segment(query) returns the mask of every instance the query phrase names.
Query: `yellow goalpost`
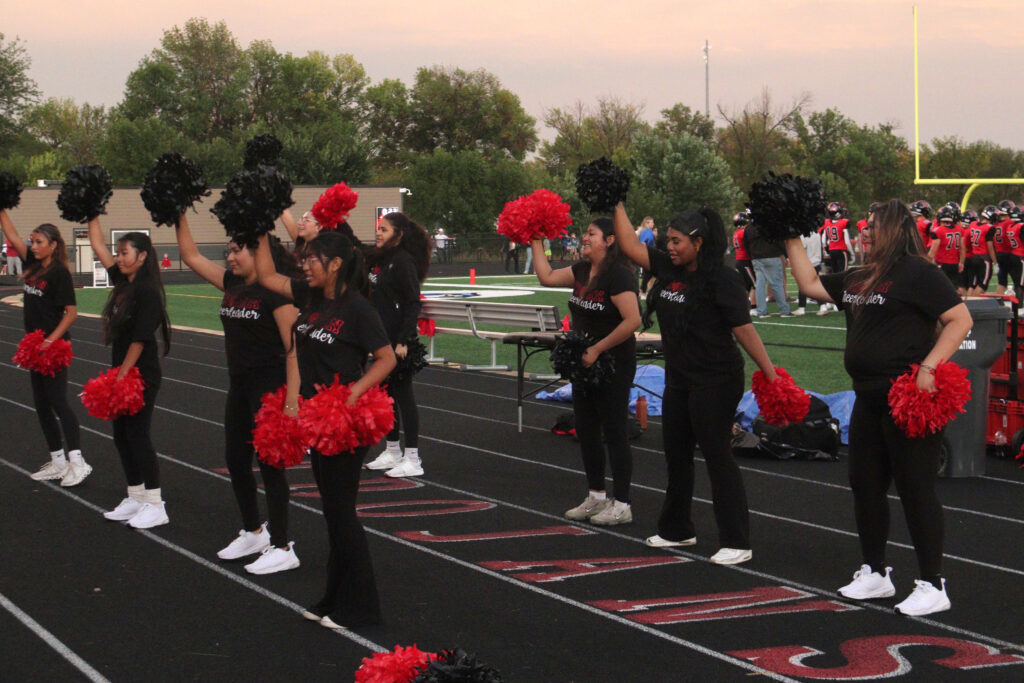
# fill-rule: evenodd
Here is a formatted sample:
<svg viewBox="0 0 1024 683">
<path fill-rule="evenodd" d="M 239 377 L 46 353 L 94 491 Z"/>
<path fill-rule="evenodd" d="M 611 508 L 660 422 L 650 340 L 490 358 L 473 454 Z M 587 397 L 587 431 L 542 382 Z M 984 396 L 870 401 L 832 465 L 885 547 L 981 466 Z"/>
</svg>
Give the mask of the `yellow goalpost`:
<svg viewBox="0 0 1024 683">
<path fill-rule="evenodd" d="M 1024 184 L 1024 178 L 920 178 L 920 146 L 919 71 L 918 42 L 918 15 L 916 4 L 913 8 L 914 81 L 914 110 L 915 132 L 915 185 L 969 185 L 960 204 L 962 209 L 966 209 L 971 195 L 976 188 L 981 185 L 1006 184 Z"/>
</svg>

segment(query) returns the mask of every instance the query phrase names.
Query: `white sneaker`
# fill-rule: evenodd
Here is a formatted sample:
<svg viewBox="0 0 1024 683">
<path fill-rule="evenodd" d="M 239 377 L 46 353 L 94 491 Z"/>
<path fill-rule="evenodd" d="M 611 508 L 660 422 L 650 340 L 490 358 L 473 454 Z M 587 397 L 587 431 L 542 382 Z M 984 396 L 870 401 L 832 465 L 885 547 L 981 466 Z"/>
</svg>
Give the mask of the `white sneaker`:
<svg viewBox="0 0 1024 683">
<path fill-rule="evenodd" d="M 92 467 L 83 461 L 81 463 L 69 462 L 65 474 L 61 480 L 60 485 L 63 487 L 72 487 L 81 483 L 92 471 Z"/>
<path fill-rule="evenodd" d="M 948 610 L 952 607 L 945 589 L 945 579 L 942 579 L 942 590 L 937 589 L 931 582 L 922 580 L 915 580 L 915 588 L 909 597 L 895 606 L 895 612 L 910 616 L 920 616 Z"/>
<path fill-rule="evenodd" d="M 267 523 L 263 523 L 258 533 L 240 530 L 237 537 L 223 549 L 217 552 L 217 556 L 223 560 L 234 560 L 263 551 L 270 543 Z"/>
<path fill-rule="evenodd" d="M 113 521 L 130 521 L 141 509 L 144 504 L 131 497 L 125 497 L 114 509 L 103 514 L 106 519 Z"/>
<path fill-rule="evenodd" d="M 402 457 L 400 452 L 397 453 L 385 450 L 375 459 L 364 465 L 365 469 L 376 470 L 388 470 L 394 468 L 401 463 Z"/>
<path fill-rule="evenodd" d="M 62 468 L 51 459 L 30 476 L 31 479 L 38 481 L 55 480 L 62 479 L 67 472 L 68 468 L 67 460 Z"/>
<path fill-rule="evenodd" d="M 336 623 L 328 616 L 323 616 L 319 621 L 320 625 L 326 628 L 334 630 L 347 630 L 347 627 Z"/>
<path fill-rule="evenodd" d="M 643 540 L 646 546 L 660 548 L 674 547 L 691 546 L 696 545 L 697 541 L 696 537 L 694 537 L 680 541 L 672 541 L 664 538 L 659 535 L 654 535 Z"/>
<path fill-rule="evenodd" d="M 709 558 L 712 563 L 723 565 L 731 565 L 746 562 L 752 559 L 752 551 L 748 549 L 721 548 L 716 554 Z"/>
<path fill-rule="evenodd" d="M 266 547 L 255 561 L 244 566 L 250 574 L 262 575 L 298 568 L 301 564 L 294 551 L 294 542 L 289 542 L 287 549 L 270 546 Z"/>
<path fill-rule="evenodd" d="M 569 519 L 579 521 L 587 520 L 594 516 L 602 512 L 612 504 L 613 500 L 609 498 L 599 499 L 589 496 L 579 505 L 565 512 L 564 516 Z"/>
<path fill-rule="evenodd" d="M 144 503 L 138 513 L 129 520 L 129 525 L 134 528 L 139 529 L 147 529 L 162 525 L 169 523 L 169 519 L 165 509 L 165 502 L 161 501 L 160 503 Z"/>
<path fill-rule="evenodd" d="M 817 313 L 818 316 L 824 316 L 830 312 L 830 304 L 824 303 L 825 304 L 820 304 Z"/>
<path fill-rule="evenodd" d="M 891 597 L 895 595 L 895 589 L 890 577 L 892 567 L 886 567 L 885 575 L 872 571 L 870 566 L 865 564 L 859 570 L 854 573 L 852 582 L 838 589 L 839 593 L 845 597 L 857 600 L 865 600 Z"/>
<path fill-rule="evenodd" d="M 385 475 L 389 477 L 396 478 L 422 476 L 424 473 L 421 462 L 414 461 L 407 457 L 403 457 L 396 466 L 386 471 Z"/>
<path fill-rule="evenodd" d="M 603 526 L 607 526 L 631 523 L 633 519 L 630 505 L 613 502 L 614 503 L 597 514 L 590 517 L 589 521 L 593 524 Z"/>
<path fill-rule="evenodd" d="M 807 313 L 804 307 L 798 307 L 792 311 L 792 315 L 795 316 L 803 316 Z"/>
</svg>

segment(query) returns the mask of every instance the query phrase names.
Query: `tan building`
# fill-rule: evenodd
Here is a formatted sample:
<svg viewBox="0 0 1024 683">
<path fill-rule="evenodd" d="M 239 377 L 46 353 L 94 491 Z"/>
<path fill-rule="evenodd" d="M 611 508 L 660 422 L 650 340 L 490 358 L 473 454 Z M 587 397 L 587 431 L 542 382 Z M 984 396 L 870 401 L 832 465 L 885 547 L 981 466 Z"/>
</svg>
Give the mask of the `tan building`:
<svg viewBox="0 0 1024 683">
<path fill-rule="evenodd" d="M 56 204 L 60 187 L 27 187 L 22 191 L 20 205 L 8 212 L 21 236 L 27 237 L 32 228 L 42 223 L 52 223 L 59 228 L 69 249 L 69 259 L 72 272 L 88 272 L 92 270 L 92 251 L 89 247 L 86 226 L 61 220 Z M 113 244 L 113 234 L 131 231 L 147 231 L 154 243 L 158 256 L 169 255 L 175 269 L 180 267 L 173 227 L 155 225 L 142 203 L 138 187 L 115 188 L 104 215 L 99 217 L 109 244 Z M 364 242 L 372 242 L 378 212 L 403 209 L 402 194 L 399 187 L 353 186 L 353 190 L 359 194 L 359 201 L 348 220 L 356 235 Z M 196 242 L 207 257 L 216 258 L 222 254 L 227 240 L 225 231 L 210 209 L 220 197 L 223 187 L 213 188 L 211 195 L 195 206 L 196 212 L 189 213 L 189 223 Z M 292 196 L 295 202 L 291 210 L 297 219 L 310 208 L 327 187 L 295 186 Z M 280 222 L 275 233 L 285 242 L 291 241 Z"/>
</svg>

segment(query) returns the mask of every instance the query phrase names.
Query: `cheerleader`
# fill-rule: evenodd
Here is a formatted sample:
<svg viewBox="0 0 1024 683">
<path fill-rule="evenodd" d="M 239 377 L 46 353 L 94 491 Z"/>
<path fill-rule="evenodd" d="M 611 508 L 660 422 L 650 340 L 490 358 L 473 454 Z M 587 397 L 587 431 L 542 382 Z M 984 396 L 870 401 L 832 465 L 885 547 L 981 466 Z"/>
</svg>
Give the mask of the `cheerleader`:
<svg viewBox="0 0 1024 683">
<path fill-rule="evenodd" d="M 304 279 L 292 279 L 276 272 L 266 236 L 260 236 L 255 262 L 261 286 L 296 302 L 300 312 L 293 331 L 298 355 L 302 397 L 310 398 L 336 378 L 342 383 L 351 383 L 350 405 L 369 388 L 382 382 L 395 366 L 395 356 L 379 315 L 361 293 L 366 281 L 362 255 L 349 239 L 338 233 L 323 233 L 307 245 L 303 265 Z M 324 597 L 303 612 L 304 617 L 332 629 L 379 623 L 380 615 L 379 601 L 367 540 L 356 513 L 356 500 L 363 460 L 369 448 L 359 447 L 349 452 L 326 456 L 312 448 L 309 455 L 322 502 L 330 546 Z M 366 357 L 372 353 L 373 363 L 366 369 Z"/>
<path fill-rule="evenodd" d="M 182 260 L 190 269 L 224 293 L 220 308 L 229 376 L 229 386 L 225 408 L 225 459 L 244 526 L 236 538 L 216 554 L 223 560 L 233 560 L 259 553 L 259 557 L 244 568 L 252 574 L 268 574 L 297 568 L 300 564 L 288 535 L 289 485 L 282 469 L 258 462 L 266 494 L 268 522 L 260 523 L 256 480 L 253 474 L 253 440 L 254 416 L 260 407 L 262 396 L 287 384 L 285 414 L 295 417 L 298 405 L 299 375 L 291 331 L 297 317 L 297 309 L 285 298 L 260 286 L 257 280 L 253 252 L 244 244 L 234 241 L 228 243 L 227 270 L 201 255 L 194 241 L 186 216 L 182 214 L 175 228 Z M 298 267 L 275 237 L 270 245 L 277 272 L 297 275 Z"/>
<path fill-rule="evenodd" d="M 582 360 L 584 366 L 590 367 L 602 352 L 608 352 L 614 360 L 614 374 L 599 390 L 588 389 L 582 383 L 574 383 L 572 395 L 576 429 L 589 489 L 588 497 L 580 504 L 564 513 L 567 518 L 602 525 L 614 525 L 632 522 L 630 499 L 632 459 L 628 436 L 628 400 L 636 369 L 635 342 L 634 334 L 640 324 L 637 278 L 618 246 L 610 218 L 600 217 L 589 225 L 583 236 L 582 261 L 553 271 L 545 254 L 542 239 L 534 239 L 531 246 L 538 279 L 542 285 L 552 287 L 571 287 L 573 292 L 569 300 L 572 330 L 589 334 L 596 342 L 585 351 Z M 605 490 L 605 444 L 612 472 L 613 497 L 609 499 Z"/>
<path fill-rule="evenodd" d="M 856 395 L 849 432 L 849 474 L 863 561 L 852 582 L 838 589 L 845 597 L 862 600 L 892 597 L 896 592 L 884 559 L 889 529 L 888 488 L 895 481 L 918 560 L 920 575 L 910 596 L 895 606 L 897 613 L 923 615 L 951 608 L 941 571 L 943 544 L 943 513 L 935 489 L 942 437 L 941 431 L 917 438 L 907 438 L 891 417 L 887 396 L 893 381 L 918 363 L 917 386 L 920 391 L 935 391 L 934 367 L 951 357 L 972 327 L 971 315 L 950 281 L 926 261 L 914 220 L 901 201 L 894 199 L 873 206 L 862 240 L 866 266 L 848 272 L 818 277 L 809 263 L 798 240 L 787 240 L 787 250 L 800 290 L 817 299 L 835 302 L 845 310 L 848 330 L 844 361 Z"/>
<path fill-rule="evenodd" d="M 53 224 L 42 224 L 30 233 L 28 246 L 18 234 L 6 210 L 0 210 L 0 226 L 4 235 L 23 262 L 24 293 L 23 314 L 26 334 L 41 329 L 46 336 L 39 349 L 47 350 L 56 339 L 70 340 L 69 330 L 77 316 L 76 299 L 71 275 L 67 265 L 67 250 L 59 230 Z M 93 470 L 84 460 L 80 448 L 80 428 L 78 419 L 67 401 L 68 369 L 64 368 L 53 377 L 30 370 L 30 379 L 37 415 L 52 458 L 30 477 L 35 480 L 60 480 L 61 486 L 68 487 L 79 485 Z"/>
<path fill-rule="evenodd" d="M 383 216 L 377 226 L 375 248 L 367 252 L 371 290 L 371 300 L 382 320 L 399 362 L 407 358 L 411 345 L 419 344 L 417 322 L 420 309 L 420 286 L 427 276 L 430 258 L 430 241 L 426 230 L 399 211 Z M 418 449 L 418 410 L 413 392 L 412 373 L 395 371 L 387 381 L 386 391 L 394 400 L 395 421 L 393 429 L 386 437 L 386 450 L 365 466 L 372 470 L 386 470 L 385 474 L 390 477 L 422 476 L 424 472 Z M 400 442 L 400 425 L 405 435 L 404 456 Z"/>
<path fill-rule="evenodd" d="M 301 256 L 304 246 L 314 239 L 322 232 L 339 232 L 349 238 L 352 243 L 358 246 L 359 242 L 348 222 L 344 221 L 337 225 L 326 226 L 319 223 L 311 210 L 304 212 L 298 221 L 294 219 L 293 215 L 289 209 L 285 209 L 280 219 L 295 246 L 296 257 Z"/>
<path fill-rule="evenodd" d="M 156 331 L 161 328 L 165 355 L 170 347 L 170 324 L 167 316 L 164 292 L 160 277 L 159 260 L 148 235 L 140 232 L 128 232 L 118 239 L 115 257 L 107 247 L 98 217 L 88 223 L 90 244 L 96 257 L 107 270 L 113 288 L 102 314 L 106 342 L 112 346 L 112 367 L 121 367 L 117 378 L 122 380 L 133 366 L 138 368 L 145 384 L 143 408 L 133 415 L 124 415 L 113 420 L 114 441 L 127 479 L 127 496 L 111 511 L 104 513 L 105 518 L 115 521 L 127 521 L 133 528 L 149 528 L 168 523 L 169 519 L 161 495 L 159 465 L 150 435 L 152 416 L 162 377 L 157 348 Z"/>
<path fill-rule="evenodd" d="M 736 409 L 744 391 L 744 362 L 737 341 L 771 382 L 778 376 L 753 325 L 743 284 L 737 273 L 722 266 L 728 238 L 719 214 L 706 208 L 688 210 L 673 217 L 667 227 L 668 253 L 651 249 L 632 238 L 632 226 L 621 202 L 614 213 L 615 231 L 627 256 L 634 262 L 653 271 L 659 285 L 648 295 L 644 324 L 650 327 L 652 313 L 657 313 L 664 345 L 666 377 L 662 423 L 668 482 L 657 533 L 644 541 L 650 547 L 692 546 L 697 542 L 691 510 L 694 484 L 694 448 L 698 445 L 705 459 L 712 487 L 713 509 L 719 529 L 720 549 L 709 559 L 716 564 L 738 564 L 752 559 L 747 500 L 740 470 L 731 452 L 731 431 Z"/>
</svg>

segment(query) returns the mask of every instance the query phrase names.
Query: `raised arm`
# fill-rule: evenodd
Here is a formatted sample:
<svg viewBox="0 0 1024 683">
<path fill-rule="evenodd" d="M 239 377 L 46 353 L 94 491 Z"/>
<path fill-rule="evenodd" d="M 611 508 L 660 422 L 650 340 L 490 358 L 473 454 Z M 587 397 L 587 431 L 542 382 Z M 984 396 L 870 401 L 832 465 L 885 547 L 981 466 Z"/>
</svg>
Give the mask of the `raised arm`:
<svg viewBox="0 0 1024 683">
<path fill-rule="evenodd" d="M 802 242 L 798 237 L 785 240 L 785 245 L 791 271 L 801 293 L 820 302 L 835 303 L 828 294 L 821 282 L 818 274 L 807 255 Z"/>
<path fill-rule="evenodd" d="M 188 223 L 187 216 L 183 213 L 179 218 L 176 226 L 176 237 L 182 259 L 190 269 L 214 286 L 223 291 L 223 285 L 226 269 L 216 264 L 207 258 L 201 255 L 195 243 Z"/>
<path fill-rule="evenodd" d="M 614 210 L 613 219 L 615 234 L 621 251 L 632 261 L 644 269 L 650 269 L 650 261 L 647 247 L 638 238 L 636 232 L 627 215 L 623 205 L 620 201 Z"/>
<path fill-rule="evenodd" d="M 536 238 L 531 243 L 533 258 L 533 267 L 540 283 L 545 286 L 552 287 L 572 287 L 575 281 L 571 267 L 564 267 L 556 270 L 552 268 L 546 256 L 541 238 Z"/>
<path fill-rule="evenodd" d="M 281 214 L 280 219 L 290 237 L 292 242 L 295 242 L 298 236 L 299 229 L 296 221 L 290 210 L 286 208 Z"/>
<path fill-rule="evenodd" d="M 116 261 L 106 244 L 98 216 L 91 219 L 88 223 L 88 228 L 89 240 L 95 256 L 105 268 L 109 269 L 115 265 Z"/>
<path fill-rule="evenodd" d="M 27 246 L 24 240 L 18 234 L 6 210 L 0 209 L 0 226 L 5 237 L 14 247 L 22 260 L 26 260 L 27 256 Z"/>
<path fill-rule="evenodd" d="M 294 294 L 292 290 L 290 278 L 276 272 L 266 234 L 259 236 L 257 247 L 255 251 L 255 264 L 258 278 L 260 285 L 289 299 L 294 301 Z"/>
</svg>

